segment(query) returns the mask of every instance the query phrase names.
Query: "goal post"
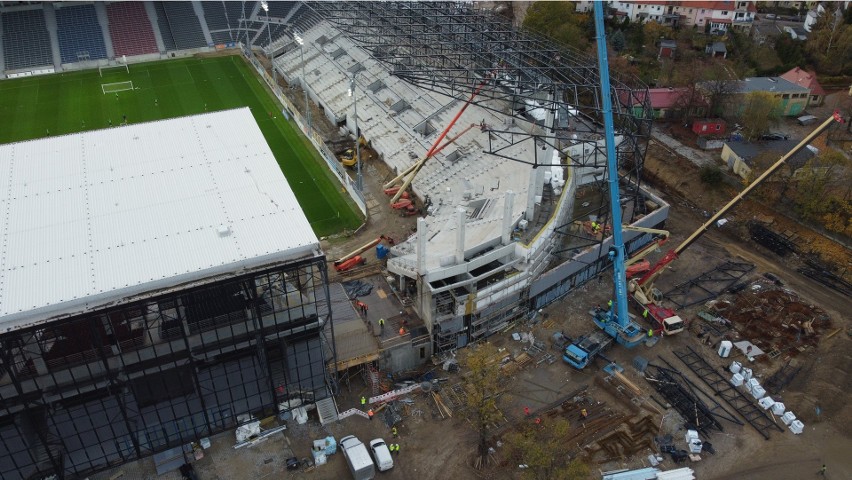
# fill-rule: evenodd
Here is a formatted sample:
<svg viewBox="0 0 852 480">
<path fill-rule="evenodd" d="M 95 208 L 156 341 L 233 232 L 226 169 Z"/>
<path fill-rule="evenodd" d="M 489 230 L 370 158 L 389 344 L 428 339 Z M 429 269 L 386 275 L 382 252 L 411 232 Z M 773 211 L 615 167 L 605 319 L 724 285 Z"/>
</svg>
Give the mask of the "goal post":
<svg viewBox="0 0 852 480">
<path fill-rule="evenodd" d="M 133 81 L 123 81 L 125 82 L 120 82 L 101 84 L 103 93 L 104 94 L 122 92 L 120 91 L 134 90 Z"/>
<path fill-rule="evenodd" d="M 129 68 L 128 64 L 124 63 L 122 64 L 98 66 L 100 78 L 104 76 L 104 71 L 108 70 L 119 69 L 124 69 L 129 75 Z M 107 73 L 113 73 L 112 71 Z"/>
</svg>

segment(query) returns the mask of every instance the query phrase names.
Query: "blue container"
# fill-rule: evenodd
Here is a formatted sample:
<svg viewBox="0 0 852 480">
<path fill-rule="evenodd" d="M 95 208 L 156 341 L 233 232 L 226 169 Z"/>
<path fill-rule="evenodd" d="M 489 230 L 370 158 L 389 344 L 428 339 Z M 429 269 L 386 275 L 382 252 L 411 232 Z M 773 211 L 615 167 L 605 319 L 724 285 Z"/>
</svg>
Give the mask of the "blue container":
<svg viewBox="0 0 852 480">
<path fill-rule="evenodd" d="M 389 248 L 382 244 L 378 244 L 376 248 L 376 255 L 379 260 L 384 259 L 387 255 L 389 251 Z"/>
</svg>

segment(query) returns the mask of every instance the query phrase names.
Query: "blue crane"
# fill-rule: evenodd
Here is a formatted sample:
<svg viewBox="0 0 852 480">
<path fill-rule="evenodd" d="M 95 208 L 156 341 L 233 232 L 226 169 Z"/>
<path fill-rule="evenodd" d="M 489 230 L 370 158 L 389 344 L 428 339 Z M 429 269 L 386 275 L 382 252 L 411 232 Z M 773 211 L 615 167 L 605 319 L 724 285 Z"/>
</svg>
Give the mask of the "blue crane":
<svg viewBox="0 0 852 480">
<path fill-rule="evenodd" d="M 592 312 L 594 323 L 621 344 L 629 348 L 643 342 L 645 338 L 645 330 L 632 320 L 628 314 L 627 285 L 625 267 L 625 250 L 622 233 L 622 220 L 620 204 L 619 179 L 615 143 L 615 138 L 606 39 L 603 19 L 604 3 L 598 0 L 594 2 L 594 17 L 596 36 L 605 132 L 609 192 L 610 200 L 613 243 L 609 251 L 609 259 L 613 262 L 614 286 L 614 302 L 608 311 L 598 310 Z"/>
</svg>

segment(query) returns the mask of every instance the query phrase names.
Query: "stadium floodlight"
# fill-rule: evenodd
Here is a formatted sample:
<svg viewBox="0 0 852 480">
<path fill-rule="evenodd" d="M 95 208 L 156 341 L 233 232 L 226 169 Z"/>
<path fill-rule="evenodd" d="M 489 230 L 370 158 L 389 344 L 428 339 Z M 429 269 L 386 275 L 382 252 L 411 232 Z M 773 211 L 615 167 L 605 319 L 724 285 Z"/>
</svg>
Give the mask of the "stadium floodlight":
<svg viewBox="0 0 852 480">
<path fill-rule="evenodd" d="M 300 53 L 302 68 L 301 85 L 304 93 L 305 111 L 305 117 L 308 131 L 312 129 L 310 111 L 308 101 L 308 95 L 306 85 L 304 51 L 304 39 L 299 35 L 298 31 L 294 31 L 293 36 L 294 40 L 300 45 Z"/>
<path fill-rule="evenodd" d="M 269 9 L 268 3 L 265 1 L 261 1 L 261 6 L 264 11 L 268 13 Z"/>
<path fill-rule="evenodd" d="M 354 72 L 350 80 L 348 92 L 349 96 L 353 97 L 354 109 L 355 136 L 356 164 L 356 186 L 359 192 L 363 192 L 363 183 L 361 170 L 360 149 L 360 134 L 358 126 L 357 103 L 357 96 L 355 93 L 357 72 Z"/>
</svg>

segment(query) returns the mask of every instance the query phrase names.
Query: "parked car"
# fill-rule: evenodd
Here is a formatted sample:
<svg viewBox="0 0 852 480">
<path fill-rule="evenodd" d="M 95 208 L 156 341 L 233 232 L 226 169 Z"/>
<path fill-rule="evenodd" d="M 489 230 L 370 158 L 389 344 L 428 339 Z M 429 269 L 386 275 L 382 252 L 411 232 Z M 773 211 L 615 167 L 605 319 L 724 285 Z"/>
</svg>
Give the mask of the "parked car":
<svg viewBox="0 0 852 480">
<path fill-rule="evenodd" d="M 789 135 L 783 133 L 775 132 L 771 132 L 766 134 L 761 135 L 761 140 L 787 140 L 789 139 Z"/>
<path fill-rule="evenodd" d="M 394 466 L 392 457 L 387 445 L 382 438 L 377 438 L 369 442 L 371 452 L 379 471 L 383 472 L 389 470 Z"/>
<path fill-rule="evenodd" d="M 764 18 L 769 20 L 776 19 L 776 15 L 774 14 L 767 14 L 763 16 L 765 17 Z"/>
</svg>

